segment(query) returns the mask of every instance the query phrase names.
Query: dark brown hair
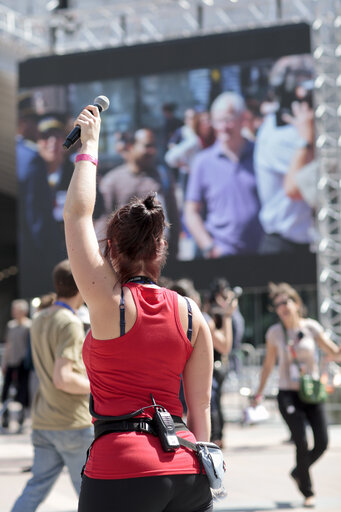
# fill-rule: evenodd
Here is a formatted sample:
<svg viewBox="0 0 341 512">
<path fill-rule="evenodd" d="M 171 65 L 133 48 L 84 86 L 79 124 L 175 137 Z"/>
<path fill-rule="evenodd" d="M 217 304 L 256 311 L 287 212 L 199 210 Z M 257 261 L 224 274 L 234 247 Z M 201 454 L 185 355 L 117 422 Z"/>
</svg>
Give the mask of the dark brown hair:
<svg viewBox="0 0 341 512">
<path fill-rule="evenodd" d="M 296 290 L 289 284 L 284 282 L 276 284 L 271 281 L 268 285 L 269 294 L 269 298 L 271 302 L 271 310 L 274 311 L 274 302 L 277 297 L 282 294 L 286 295 L 296 303 L 299 307 L 299 313 L 301 317 L 305 316 L 306 310 L 302 300 L 300 296 Z"/>
<path fill-rule="evenodd" d="M 71 271 L 71 267 L 68 259 L 62 261 L 55 266 L 53 270 L 53 280 L 55 289 L 58 297 L 62 297 L 69 298 L 74 296 L 78 293 L 78 289 L 75 282 Z"/>
<path fill-rule="evenodd" d="M 165 227 L 167 226 L 163 209 L 160 202 L 156 198 L 156 192 L 147 196 L 145 199 L 133 198 L 130 202 L 114 212 L 109 220 L 107 228 L 107 243 L 104 255 L 114 263 L 118 268 L 114 267 L 122 284 L 135 275 L 139 271 L 142 261 L 147 276 L 156 281 L 159 277 L 160 271 L 166 259 L 166 245 L 162 243 Z"/>
</svg>

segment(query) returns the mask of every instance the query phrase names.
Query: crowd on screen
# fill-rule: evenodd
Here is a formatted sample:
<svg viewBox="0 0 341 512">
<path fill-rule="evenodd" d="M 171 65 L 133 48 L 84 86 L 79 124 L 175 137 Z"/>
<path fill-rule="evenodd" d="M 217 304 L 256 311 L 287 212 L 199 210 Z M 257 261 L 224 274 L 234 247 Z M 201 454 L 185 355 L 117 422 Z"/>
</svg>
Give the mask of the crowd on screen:
<svg viewBox="0 0 341 512">
<path fill-rule="evenodd" d="M 215 98 L 208 110 L 189 107 L 181 116 L 176 109 L 176 103 L 164 103 L 162 111 L 164 123 L 159 133 L 147 127 L 140 127 L 134 132 L 114 133 L 111 140 L 120 161 L 104 172 L 99 161 L 98 199 L 94 219 L 98 236 L 102 235 L 107 215 L 134 196 L 141 197 L 154 190 L 165 209 L 169 225 L 168 238 L 170 257 L 182 260 L 258 253 L 263 254 L 299 251 L 305 253 L 312 249 L 316 240 L 314 221 L 317 166 L 314 156 L 314 130 L 310 85 L 313 74 L 312 59 L 309 55 L 282 57 L 274 65 L 269 76 L 271 92 L 262 102 L 242 97 L 234 92 L 224 91 Z M 65 256 L 62 214 L 67 187 L 71 177 L 76 146 L 69 152 L 63 151 L 62 142 L 70 128 L 70 121 L 52 114 L 39 116 L 29 108 L 27 97 L 20 102 L 17 142 L 17 164 L 20 204 L 20 234 L 21 254 L 31 253 L 30 262 L 45 273 L 38 256 L 43 244 L 49 252 L 47 274 L 55 263 Z"/>
</svg>

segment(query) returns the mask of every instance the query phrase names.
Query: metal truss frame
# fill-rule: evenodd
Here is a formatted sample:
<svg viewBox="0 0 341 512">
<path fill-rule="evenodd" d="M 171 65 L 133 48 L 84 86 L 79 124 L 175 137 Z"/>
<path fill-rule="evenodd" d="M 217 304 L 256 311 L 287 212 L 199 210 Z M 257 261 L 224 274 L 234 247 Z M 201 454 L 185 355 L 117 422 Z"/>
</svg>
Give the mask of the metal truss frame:
<svg viewBox="0 0 341 512">
<path fill-rule="evenodd" d="M 319 165 L 319 180 L 318 184 L 319 204 L 317 215 L 320 238 L 318 249 L 318 288 L 321 322 L 335 342 L 341 343 L 341 5 L 339 0 L 314 0 L 314 21 L 312 25 L 312 44 L 316 70 L 315 93 L 316 108 L 315 112 L 316 140 L 316 148 Z"/>
<path fill-rule="evenodd" d="M 115 46 L 134 44 L 200 35 L 280 24 L 302 21 L 312 21 L 311 3 L 315 0 L 297 0 L 293 1 L 281 0 L 99 0 L 70 0 L 68 9 L 47 10 L 46 6 L 52 3 L 45 0 L 32 0 L 29 8 L 26 0 L 0 0 L 0 36 L 25 48 L 28 56 L 52 53 L 63 54 Z"/>
</svg>

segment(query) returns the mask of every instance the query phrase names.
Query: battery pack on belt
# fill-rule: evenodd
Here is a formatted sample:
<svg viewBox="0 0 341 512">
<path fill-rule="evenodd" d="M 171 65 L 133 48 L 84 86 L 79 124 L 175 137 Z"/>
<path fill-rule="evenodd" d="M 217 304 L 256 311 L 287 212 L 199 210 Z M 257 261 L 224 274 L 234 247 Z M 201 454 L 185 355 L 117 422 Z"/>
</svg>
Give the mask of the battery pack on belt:
<svg viewBox="0 0 341 512">
<path fill-rule="evenodd" d="M 162 447 L 165 452 L 171 452 L 175 450 L 180 447 L 179 441 L 176 435 L 176 431 L 174 421 L 170 413 L 166 409 L 156 405 L 156 404 L 152 394 L 151 397 L 155 408 L 155 412 L 153 417 L 153 421 L 156 431 L 161 443 Z"/>
</svg>

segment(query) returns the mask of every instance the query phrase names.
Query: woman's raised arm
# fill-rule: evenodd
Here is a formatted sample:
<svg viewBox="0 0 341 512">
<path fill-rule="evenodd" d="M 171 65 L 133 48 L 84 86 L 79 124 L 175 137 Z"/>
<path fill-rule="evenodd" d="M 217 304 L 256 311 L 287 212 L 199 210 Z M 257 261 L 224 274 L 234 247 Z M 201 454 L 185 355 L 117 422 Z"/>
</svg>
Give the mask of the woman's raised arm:
<svg viewBox="0 0 341 512">
<path fill-rule="evenodd" d="M 91 311 L 102 306 L 113 293 L 113 286 L 117 280 L 113 269 L 103 256 L 100 249 L 95 232 L 92 219 L 96 198 L 96 177 L 98 150 L 98 144 L 100 129 L 100 116 L 97 108 L 89 104 L 80 114 L 74 124 L 80 126 L 82 147 L 80 154 L 89 156 L 93 160 L 81 159 L 76 162 L 74 172 L 68 190 L 64 210 L 64 216 L 66 243 L 68 255 L 75 280 L 82 296 Z M 85 156 L 80 158 L 89 158 Z"/>
</svg>

